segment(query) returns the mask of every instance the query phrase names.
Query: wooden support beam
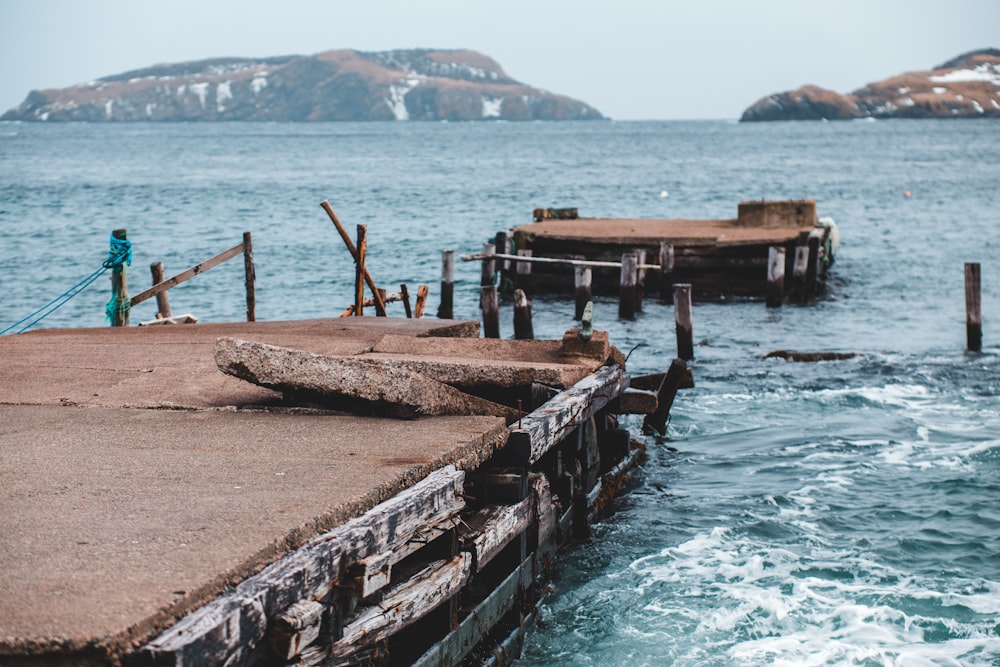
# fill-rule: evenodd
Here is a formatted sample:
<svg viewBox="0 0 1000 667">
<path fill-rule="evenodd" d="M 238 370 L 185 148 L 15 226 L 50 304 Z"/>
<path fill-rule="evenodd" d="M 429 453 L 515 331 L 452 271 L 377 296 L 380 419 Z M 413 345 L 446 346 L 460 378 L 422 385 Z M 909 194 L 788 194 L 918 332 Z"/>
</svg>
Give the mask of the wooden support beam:
<svg viewBox="0 0 1000 667">
<path fill-rule="evenodd" d="M 481 286 L 486 286 L 495 285 L 495 277 L 496 273 L 495 266 L 495 258 L 496 253 L 494 244 L 487 243 L 483 245 L 482 261 L 481 268 Z"/>
<path fill-rule="evenodd" d="M 462 517 L 472 531 L 462 536 L 461 548 L 474 554 L 474 562 L 475 572 L 480 572 L 511 542 L 528 528 L 535 519 L 535 498 L 530 495 L 516 504 L 487 507 L 469 516 Z"/>
<path fill-rule="evenodd" d="M 404 306 L 406 318 L 411 319 L 413 314 L 411 307 L 408 289 L 406 284 L 404 283 L 400 285 L 400 296 Z"/>
<path fill-rule="evenodd" d="M 621 367 L 611 365 L 603 367 L 553 398 L 531 413 L 520 419 L 520 428 L 511 428 L 507 446 L 513 450 L 519 450 L 531 464 L 536 463 L 553 447 L 564 439 L 578 425 L 593 415 L 624 390 L 628 381 Z"/>
<path fill-rule="evenodd" d="M 420 319 L 424 315 L 429 288 L 427 285 L 420 285 L 418 286 L 414 309 L 414 319 Z"/>
<path fill-rule="evenodd" d="M 499 259 L 508 259 L 524 263 L 540 263 L 574 267 L 578 266 L 596 268 L 621 268 L 621 263 L 617 262 L 564 258 L 553 258 L 537 257 L 526 255 L 514 255 L 492 252 L 488 254 L 484 253 L 463 255 L 459 257 L 464 261 L 495 261 Z M 650 264 L 643 264 L 636 267 L 645 270 L 659 272 L 661 269 L 660 265 Z"/>
<path fill-rule="evenodd" d="M 793 267 L 793 286 L 795 294 L 795 298 L 799 304 L 805 303 L 807 294 L 807 276 L 810 250 L 808 245 L 798 245 L 796 249 Z"/>
<path fill-rule="evenodd" d="M 635 312 L 643 312 L 643 303 L 645 294 L 646 274 L 646 269 L 640 268 L 645 265 L 646 257 L 646 251 L 643 249 L 636 249 L 635 252 L 637 259 L 637 265 L 635 289 Z"/>
<path fill-rule="evenodd" d="M 660 283 L 660 296 L 661 300 L 667 303 L 671 303 L 673 296 L 673 287 L 675 256 L 675 250 L 673 244 L 662 242 L 660 244 L 660 269 L 659 273 Z"/>
<path fill-rule="evenodd" d="M 147 289 L 132 297 L 130 301 L 132 307 L 156 295 L 188 280 L 242 253 L 244 247 L 242 241 L 241 243 L 164 281 Z"/>
<path fill-rule="evenodd" d="M 657 392 L 657 406 L 654 412 L 647 415 L 643 423 L 643 433 L 650 435 L 654 435 L 658 437 L 664 437 L 671 407 L 677 392 L 681 387 L 688 372 L 686 363 L 681 359 L 674 359 L 664 379 Z"/>
<path fill-rule="evenodd" d="M 528 276 L 532 274 L 530 261 L 524 261 L 524 259 L 532 257 L 533 251 L 530 249 L 520 249 L 516 251 L 519 259 L 516 264 L 516 272 L 518 280 L 522 280 L 524 276 Z"/>
<path fill-rule="evenodd" d="M 767 275 L 766 292 L 766 303 L 767 307 L 774 308 L 781 307 L 784 294 L 784 280 L 785 274 L 786 252 L 784 247 L 776 246 L 771 246 L 769 249 Z"/>
<path fill-rule="evenodd" d="M 522 289 L 516 289 L 514 293 L 514 313 L 513 317 L 514 335 L 515 339 L 520 340 L 530 340 L 534 338 L 533 331 L 531 303 Z"/>
</svg>

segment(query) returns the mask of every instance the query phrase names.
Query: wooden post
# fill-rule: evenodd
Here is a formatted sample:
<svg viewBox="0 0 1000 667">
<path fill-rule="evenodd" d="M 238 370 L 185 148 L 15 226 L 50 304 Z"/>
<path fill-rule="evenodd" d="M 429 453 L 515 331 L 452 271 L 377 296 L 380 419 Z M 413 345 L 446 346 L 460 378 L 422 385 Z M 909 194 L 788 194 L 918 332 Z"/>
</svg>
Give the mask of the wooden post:
<svg viewBox="0 0 1000 667">
<path fill-rule="evenodd" d="M 247 308 L 246 311 L 247 321 L 250 322 L 256 321 L 255 275 L 255 269 L 251 233 L 247 230 L 243 235 L 243 248 L 245 275 L 246 301 Z"/>
<path fill-rule="evenodd" d="M 503 231 L 498 231 L 495 236 L 495 250 L 500 254 L 509 254 L 509 237 L 507 232 Z M 501 275 L 501 282 L 503 282 L 503 278 L 506 277 L 510 267 L 510 260 L 504 259 L 500 260 L 497 268 Z"/>
<path fill-rule="evenodd" d="M 645 417 L 642 430 L 644 434 L 664 437 L 668 418 L 676 393 L 680 388 L 684 379 L 688 375 L 686 363 L 681 359 L 674 358 L 657 391 L 657 405 L 656 410 Z"/>
<path fill-rule="evenodd" d="M 574 319 L 579 320 L 583 317 L 584 309 L 588 302 L 592 301 L 592 273 L 590 267 L 575 267 L 575 312 Z"/>
<path fill-rule="evenodd" d="M 172 316 L 167 290 L 156 294 L 157 304 L 157 319 L 165 319 Z M 165 280 L 163 263 L 158 261 L 151 264 L 152 285 L 157 285 Z"/>
<path fill-rule="evenodd" d="M 429 290 L 428 285 L 419 285 L 417 292 L 414 309 L 414 318 L 418 319 L 423 317 L 426 305 L 426 301 Z"/>
<path fill-rule="evenodd" d="M 965 263 L 965 290 L 967 333 L 967 350 L 973 352 L 981 352 L 982 346 L 981 284 L 980 263 Z"/>
<path fill-rule="evenodd" d="M 356 279 L 355 284 L 355 316 L 363 316 L 364 296 L 364 286 L 365 264 L 367 240 L 366 238 L 367 228 L 365 224 L 358 224 L 357 229 Z M 374 291 L 373 297 L 378 299 L 377 287 Z"/>
<path fill-rule="evenodd" d="M 531 262 L 516 262 L 516 272 L 519 282 L 522 276 L 530 276 L 532 272 Z M 521 257 L 532 257 L 533 250 L 529 249 L 519 249 L 516 254 Z"/>
<path fill-rule="evenodd" d="M 520 340 L 529 340 L 534 338 L 533 331 L 531 304 L 524 291 L 520 289 L 516 289 L 514 293 L 514 338 Z"/>
<path fill-rule="evenodd" d="M 489 258 L 482 261 L 481 286 L 495 285 L 495 259 Z M 487 243 L 483 247 L 483 255 L 490 256 L 495 254 L 495 245 Z"/>
<path fill-rule="evenodd" d="M 806 283 L 809 260 L 809 245 L 797 245 L 793 267 L 793 281 L 795 293 L 795 297 L 800 304 L 805 302 L 807 291 Z"/>
<path fill-rule="evenodd" d="M 766 300 L 767 307 L 776 308 L 782 306 L 784 287 L 785 261 L 786 253 L 785 248 L 777 246 L 770 246 L 769 251 L 767 273 Z"/>
<path fill-rule="evenodd" d="M 642 301 L 646 294 L 646 269 L 640 269 L 639 266 L 646 263 L 646 250 L 635 250 L 636 271 L 635 272 L 635 312 L 642 313 Z"/>
<path fill-rule="evenodd" d="M 130 301 L 127 288 L 126 260 L 114 265 L 112 272 L 112 298 L 108 305 L 108 313 L 113 327 L 128 326 L 129 320 Z M 112 232 L 113 238 L 120 241 L 127 241 L 127 229 L 117 229 Z"/>
<path fill-rule="evenodd" d="M 634 319 L 636 308 L 636 292 L 637 270 L 638 259 L 636 253 L 625 253 L 622 257 L 620 279 L 619 306 L 619 319 Z"/>
<path fill-rule="evenodd" d="M 483 322 L 483 332 L 485 338 L 500 338 L 499 309 L 497 290 L 496 285 L 481 285 L 481 299 L 480 304 L 482 312 Z"/>
<path fill-rule="evenodd" d="M 671 303 L 673 296 L 673 286 L 675 254 L 674 245 L 664 242 L 660 242 L 660 296 L 661 300 L 667 303 Z"/>
<path fill-rule="evenodd" d="M 400 284 L 400 291 L 402 299 L 404 305 L 405 313 L 407 318 L 412 318 L 412 314 L 410 301 L 408 289 L 406 284 Z"/>
<path fill-rule="evenodd" d="M 674 301 L 677 343 L 678 357 L 686 361 L 692 360 L 694 356 L 693 347 L 693 331 L 691 297 L 691 284 L 682 283 L 674 285 Z"/>
<path fill-rule="evenodd" d="M 442 255 L 441 299 L 437 314 L 438 319 L 453 319 L 453 305 L 454 285 L 455 263 L 455 255 L 453 250 L 443 250 Z"/>
<path fill-rule="evenodd" d="M 810 234 L 808 241 L 808 262 L 806 274 L 806 292 L 810 293 L 815 291 L 818 274 L 820 237 Z"/>
</svg>

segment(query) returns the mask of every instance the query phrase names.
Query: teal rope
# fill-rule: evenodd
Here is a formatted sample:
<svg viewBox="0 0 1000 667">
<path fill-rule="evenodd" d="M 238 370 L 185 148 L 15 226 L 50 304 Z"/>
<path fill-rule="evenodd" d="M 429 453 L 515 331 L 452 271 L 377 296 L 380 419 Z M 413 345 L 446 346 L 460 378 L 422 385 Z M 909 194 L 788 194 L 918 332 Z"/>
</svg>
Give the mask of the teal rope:
<svg viewBox="0 0 1000 667">
<path fill-rule="evenodd" d="M 131 242 L 126 239 L 117 239 L 112 232 L 109 243 L 110 247 L 108 257 L 102 265 L 106 269 L 123 270 L 121 265 L 130 266 L 132 258 Z M 125 319 L 130 309 L 130 300 L 125 296 L 119 294 L 117 281 L 112 281 L 112 296 L 106 306 L 106 316 L 108 321 L 114 322 L 117 314 L 119 319 Z"/>
<path fill-rule="evenodd" d="M 26 322 L 16 333 L 22 333 L 36 324 L 52 313 L 95 281 L 109 269 L 117 267 L 123 264 L 130 265 L 132 257 L 131 241 L 118 239 L 112 235 L 110 241 L 110 249 L 107 258 L 98 269 L 74 285 L 54 299 L 20 320 L 0 331 L 0 335 L 6 334 L 13 329 Z M 118 301 L 118 295 L 113 295 L 112 302 Z M 114 313 L 114 310 L 109 310 L 109 316 Z"/>
</svg>

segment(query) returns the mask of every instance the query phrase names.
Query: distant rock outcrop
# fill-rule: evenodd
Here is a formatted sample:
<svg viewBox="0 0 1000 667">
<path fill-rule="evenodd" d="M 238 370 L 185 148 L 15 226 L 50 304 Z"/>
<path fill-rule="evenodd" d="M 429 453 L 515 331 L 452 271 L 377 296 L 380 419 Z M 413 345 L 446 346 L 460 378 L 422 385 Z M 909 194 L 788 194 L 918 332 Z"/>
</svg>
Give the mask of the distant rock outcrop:
<svg viewBox="0 0 1000 667">
<path fill-rule="evenodd" d="M 224 58 L 185 63 L 157 65 L 62 89 L 32 91 L 21 105 L 6 112 L 0 119 L 34 121 L 269 121 L 516 120 L 569 120 L 602 119 L 600 112 L 583 102 L 530 87 L 509 77 L 495 60 L 475 51 L 418 49 L 377 52 L 334 50 L 308 56 L 288 56 L 256 59 Z"/>
<path fill-rule="evenodd" d="M 793 91 L 770 95 L 758 101 L 742 113 L 741 121 L 809 120 L 834 120 L 864 118 L 959 118 L 1000 117 L 1000 49 L 985 49 L 964 54 L 929 71 L 910 72 L 868 85 L 849 94 L 843 94 L 813 86 L 805 86 Z"/>
</svg>

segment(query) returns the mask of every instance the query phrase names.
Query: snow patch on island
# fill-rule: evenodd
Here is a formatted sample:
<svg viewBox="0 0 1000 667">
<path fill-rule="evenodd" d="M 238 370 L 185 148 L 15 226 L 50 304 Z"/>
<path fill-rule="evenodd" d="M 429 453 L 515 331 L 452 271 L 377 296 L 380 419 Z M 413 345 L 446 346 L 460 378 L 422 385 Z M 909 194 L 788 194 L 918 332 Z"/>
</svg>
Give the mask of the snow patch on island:
<svg viewBox="0 0 1000 667">
<path fill-rule="evenodd" d="M 929 77 L 930 81 L 937 83 L 962 82 L 972 82 L 981 81 L 991 83 L 1000 87 L 1000 64 L 994 63 L 983 63 L 972 69 L 955 70 L 945 74 Z"/>
<path fill-rule="evenodd" d="M 493 98 L 486 95 L 481 95 L 482 109 L 482 118 L 499 118 L 501 115 L 501 111 L 504 100 L 502 97 L 498 98 Z"/>
<path fill-rule="evenodd" d="M 113 99 L 108 99 L 105 103 L 105 113 L 107 118 L 110 119 L 112 116 L 114 101 Z"/>
<path fill-rule="evenodd" d="M 208 88 L 209 84 L 204 82 L 200 83 L 192 84 L 189 87 L 192 93 L 198 96 L 202 108 L 206 108 L 206 101 Z"/>
<path fill-rule="evenodd" d="M 225 81 L 217 85 L 216 92 L 216 100 L 217 112 L 221 113 L 225 111 L 225 102 L 234 98 L 231 91 L 231 81 Z"/>
<path fill-rule="evenodd" d="M 932 89 L 935 94 L 943 94 L 947 92 L 947 88 L 943 87 L 935 87 Z"/>
<path fill-rule="evenodd" d="M 262 72 L 255 75 L 250 85 L 255 96 L 259 94 L 268 85 L 266 72 Z"/>
<path fill-rule="evenodd" d="M 389 94 L 385 101 L 392 111 L 396 120 L 401 121 L 409 120 L 409 114 L 405 104 L 405 95 L 419 84 L 421 80 L 418 76 L 411 76 L 398 85 L 392 85 L 389 89 Z"/>
</svg>

